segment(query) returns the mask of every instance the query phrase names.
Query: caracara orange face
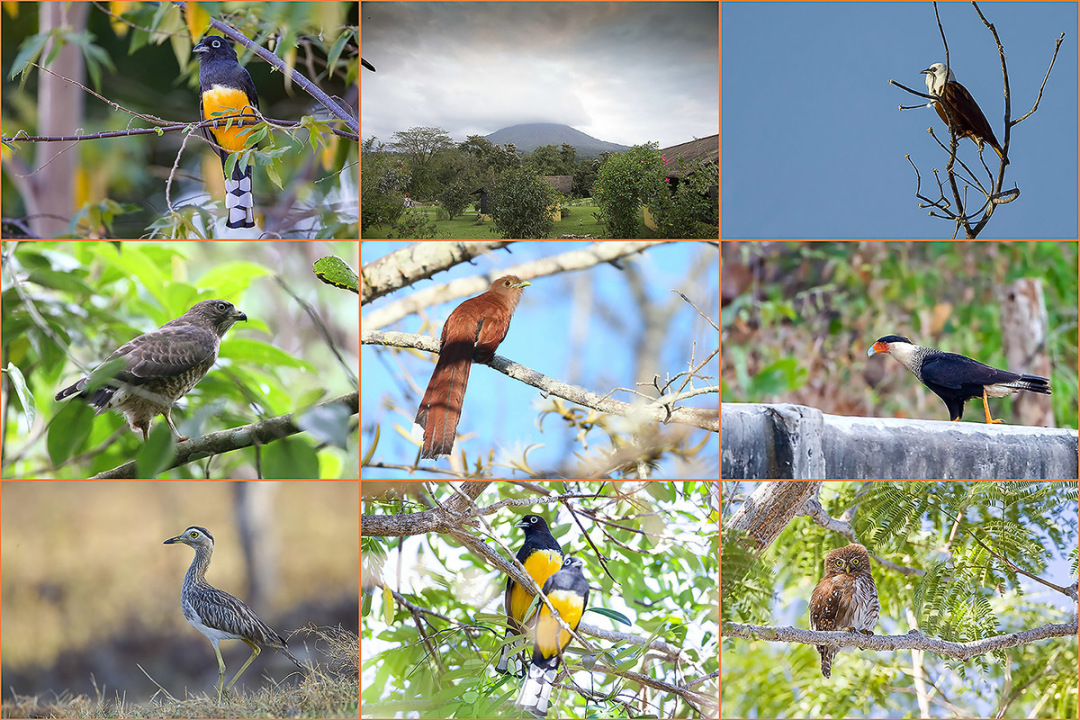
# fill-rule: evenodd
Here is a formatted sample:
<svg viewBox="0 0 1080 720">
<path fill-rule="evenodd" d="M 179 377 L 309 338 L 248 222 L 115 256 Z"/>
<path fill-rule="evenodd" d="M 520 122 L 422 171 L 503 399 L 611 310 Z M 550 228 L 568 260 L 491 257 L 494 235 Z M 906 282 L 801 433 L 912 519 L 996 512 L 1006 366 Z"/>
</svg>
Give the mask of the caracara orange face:
<svg viewBox="0 0 1080 720">
<path fill-rule="evenodd" d="M 874 354 L 883 353 L 889 353 L 889 347 L 888 343 L 878 341 L 874 343 L 871 349 L 873 350 Z"/>
</svg>

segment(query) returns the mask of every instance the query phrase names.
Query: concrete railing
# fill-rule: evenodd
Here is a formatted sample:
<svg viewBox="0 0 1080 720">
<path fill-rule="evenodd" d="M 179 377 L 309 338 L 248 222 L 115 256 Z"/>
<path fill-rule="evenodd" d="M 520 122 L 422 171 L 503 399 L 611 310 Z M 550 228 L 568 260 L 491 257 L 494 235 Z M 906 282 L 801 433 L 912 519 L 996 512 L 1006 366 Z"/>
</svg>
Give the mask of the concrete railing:
<svg viewBox="0 0 1080 720">
<path fill-rule="evenodd" d="M 721 404 L 721 479 L 1078 479 L 1080 437 L 1077 430 L 1013 426 L 1001 424 L 839 416 L 826 414 L 810 407 L 787 404 Z"/>
</svg>

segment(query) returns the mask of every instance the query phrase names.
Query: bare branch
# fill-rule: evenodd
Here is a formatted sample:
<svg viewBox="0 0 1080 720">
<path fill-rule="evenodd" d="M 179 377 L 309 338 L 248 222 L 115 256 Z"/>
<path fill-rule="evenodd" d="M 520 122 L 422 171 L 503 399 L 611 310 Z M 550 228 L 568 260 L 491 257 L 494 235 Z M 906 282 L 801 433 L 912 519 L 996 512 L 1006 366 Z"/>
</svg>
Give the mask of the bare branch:
<svg viewBox="0 0 1080 720">
<path fill-rule="evenodd" d="M 722 624 L 722 636 L 729 637 L 834 647 L 851 647 L 874 650 L 920 650 L 964 660 L 994 651 L 1027 644 L 1054 637 L 1076 636 L 1079 628 L 1075 615 L 1071 622 L 1062 624 L 1049 624 L 1028 630 L 962 643 L 945 641 L 925 636 L 916 629 L 904 635 L 885 636 L 877 635 L 865 635 L 857 632 L 813 631 L 792 627 L 773 627 L 727 623 Z"/>
</svg>

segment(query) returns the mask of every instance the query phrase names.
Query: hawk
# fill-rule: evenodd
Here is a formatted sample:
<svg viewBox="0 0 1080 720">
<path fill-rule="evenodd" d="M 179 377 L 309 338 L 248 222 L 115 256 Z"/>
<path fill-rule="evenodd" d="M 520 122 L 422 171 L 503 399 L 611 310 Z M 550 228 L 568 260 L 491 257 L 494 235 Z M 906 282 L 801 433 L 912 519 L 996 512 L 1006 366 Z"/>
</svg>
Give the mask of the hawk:
<svg viewBox="0 0 1080 720">
<path fill-rule="evenodd" d="M 935 96 L 934 107 L 942 121 L 949 125 L 949 115 L 940 103 L 945 102 L 951 111 L 956 130 L 956 134 L 959 138 L 970 137 L 976 144 L 981 154 L 984 143 L 989 145 L 1001 159 L 1007 161 L 989 123 L 968 90 L 957 81 L 950 67 L 947 73 L 945 64 L 937 62 L 919 73 L 926 75 L 925 81 L 929 94 Z"/>
<path fill-rule="evenodd" d="M 150 332 L 140 335 L 119 348 L 91 374 L 57 393 L 54 400 L 61 401 L 75 394 L 96 408 L 96 415 L 112 409 L 124 415 L 133 431 L 141 432 L 146 442 L 152 419 L 159 414 L 163 415 L 180 443 L 188 439 L 178 432 L 170 416 L 172 406 L 202 379 L 216 360 L 221 338 L 236 321 L 247 321 L 247 316 L 231 303 L 220 299 L 200 301 L 183 315 Z"/>
</svg>

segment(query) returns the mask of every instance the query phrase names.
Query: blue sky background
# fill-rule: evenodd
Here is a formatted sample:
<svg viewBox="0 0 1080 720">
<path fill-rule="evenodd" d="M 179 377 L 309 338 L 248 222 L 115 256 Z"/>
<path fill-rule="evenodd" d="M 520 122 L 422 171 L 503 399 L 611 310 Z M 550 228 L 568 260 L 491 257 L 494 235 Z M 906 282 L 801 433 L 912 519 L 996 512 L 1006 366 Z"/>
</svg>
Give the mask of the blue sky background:
<svg viewBox="0 0 1080 720">
<path fill-rule="evenodd" d="M 656 246 L 620 262 L 624 267 L 635 266 L 631 275 L 607 263 L 581 270 L 531 278 L 513 318 L 508 335 L 496 353 L 547 375 L 603 395 L 617 387 L 633 388 L 638 380 L 651 381 L 654 372 L 662 378 L 686 370 L 695 342 L 698 364 L 717 348 L 719 334 L 671 290 L 678 289 L 694 301 L 702 311 L 718 322 L 719 288 L 719 260 L 716 246 L 690 241 Z M 472 369 L 458 433 L 474 435 L 462 445 L 472 462 L 493 447 L 497 463 L 533 444 L 544 444 L 527 455 L 532 469 L 556 471 L 577 466 L 570 453 L 583 449 L 560 417 L 550 413 L 539 427 L 539 409 L 545 401 L 537 390 L 482 365 Z M 361 346 L 361 407 L 363 446 L 369 448 L 376 425 L 381 433 L 374 460 L 407 466 L 416 458 L 418 445 L 407 439 L 416 410 L 435 364 L 430 353 L 392 353 L 383 347 Z M 505 275 L 508 268 L 591 247 L 591 243 L 557 242 L 520 242 L 509 245 L 511 252 L 495 251 L 382 298 L 363 308 L 361 326 L 374 309 L 402 300 L 411 293 L 460 278 Z M 640 312 L 640 296 L 645 298 L 651 311 L 671 310 L 663 332 L 656 334 L 658 366 L 638 370 L 647 377 L 634 376 L 645 324 Z M 676 461 L 665 458 L 654 477 L 715 477 L 718 472 L 718 438 L 713 433 L 700 457 L 715 466 L 706 474 L 690 474 Z M 361 261 L 364 265 L 411 244 L 409 242 L 361 242 Z M 446 318 L 466 297 L 424 309 L 434 325 L 424 331 L 437 337 Z M 383 330 L 419 332 L 424 321 L 416 313 Z M 366 479 L 415 477 L 406 472 L 364 468 L 361 475 Z M 611 447 L 606 433 L 595 428 L 587 436 L 589 450 Z M 717 408 L 717 395 L 701 395 L 684 403 L 690 407 Z M 424 467 L 449 468 L 447 458 L 422 461 Z M 719 357 L 701 372 L 718 377 Z M 615 392 L 611 397 L 628 403 L 634 400 L 628 392 Z M 700 444 L 705 431 L 691 429 L 691 442 Z M 520 477 L 508 468 L 498 468 L 501 477 Z M 404 380 L 410 374 L 415 388 Z M 695 388 L 710 384 L 695 381 Z"/>
<path fill-rule="evenodd" d="M 930 218 L 914 196 L 916 179 L 905 152 L 922 172 L 924 194 L 934 196 L 932 168 L 943 171 L 947 156 L 926 132 L 929 126 L 948 143 L 948 130 L 930 107 L 900 112 L 897 107 L 925 101 L 889 84 L 890 79 L 925 92 L 923 69 L 945 58 L 931 2 L 723 3 L 721 10 L 722 102 L 722 233 L 724 238 L 948 238 L 954 230 L 951 222 Z M 1078 232 L 1077 3 L 987 2 L 979 5 L 998 31 L 1008 62 L 1013 120 L 1030 111 L 1051 58 L 1057 36 L 1066 34 L 1037 113 L 1013 128 L 1005 186 L 1018 185 L 1021 195 L 1014 203 L 999 206 L 980 238 L 1076 238 Z M 955 77 L 972 93 L 1002 143 L 1004 106 L 1000 66 L 993 38 L 968 2 L 939 3 Z M 979 165 L 974 143 L 964 138 L 958 154 L 971 165 Z"/>
</svg>

